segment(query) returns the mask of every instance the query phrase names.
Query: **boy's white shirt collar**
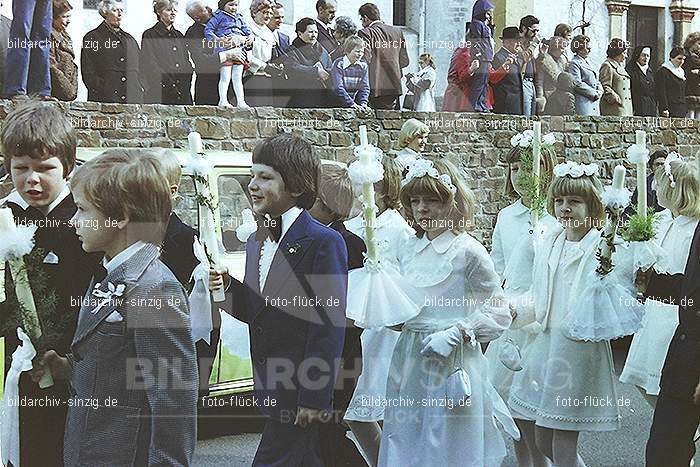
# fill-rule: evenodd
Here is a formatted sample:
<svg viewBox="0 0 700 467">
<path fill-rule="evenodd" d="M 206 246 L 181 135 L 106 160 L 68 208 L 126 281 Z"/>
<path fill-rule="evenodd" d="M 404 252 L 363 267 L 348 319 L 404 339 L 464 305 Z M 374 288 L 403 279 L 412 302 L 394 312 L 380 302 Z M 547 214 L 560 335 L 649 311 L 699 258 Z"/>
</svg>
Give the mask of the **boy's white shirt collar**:
<svg viewBox="0 0 700 467">
<path fill-rule="evenodd" d="M 16 190 L 12 191 L 3 201 L 10 201 L 16 204 L 23 209 L 27 209 L 29 205 L 21 196 Z M 55 200 L 48 206 L 48 210 L 45 215 L 47 215 L 61 203 L 64 199 L 70 195 L 70 188 L 66 185 Z"/>
<path fill-rule="evenodd" d="M 125 262 L 133 256 L 139 250 L 146 245 L 146 242 L 139 240 L 128 247 L 116 255 L 115 257 L 108 261 L 106 257 L 103 257 L 103 265 L 107 271 L 108 274 L 112 272 L 119 266 Z"/>
<path fill-rule="evenodd" d="M 281 222 L 282 224 L 280 240 L 284 237 L 286 233 L 302 212 L 303 210 L 297 206 L 294 206 L 281 215 Z"/>
</svg>

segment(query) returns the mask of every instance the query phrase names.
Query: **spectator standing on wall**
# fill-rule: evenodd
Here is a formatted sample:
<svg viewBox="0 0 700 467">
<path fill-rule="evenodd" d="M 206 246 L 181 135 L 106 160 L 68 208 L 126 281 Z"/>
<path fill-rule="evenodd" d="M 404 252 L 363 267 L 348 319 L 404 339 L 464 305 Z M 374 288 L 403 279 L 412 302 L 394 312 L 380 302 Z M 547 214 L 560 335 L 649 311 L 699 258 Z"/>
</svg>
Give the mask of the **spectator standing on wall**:
<svg viewBox="0 0 700 467">
<path fill-rule="evenodd" d="M 633 111 L 635 116 L 658 116 L 655 86 L 654 74 L 651 70 L 649 64 L 652 48 L 648 46 L 638 46 L 634 50 L 626 69 L 630 77 Z"/>
<path fill-rule="evenodd" d="M 621 39 L 616 38 L 611 41 L 607 49 L 607 58 L 601 66 L 599 74 L 604 93 L 600 103 L 600 109 L 601 115 L 624 116 L 633 116 L 633 111 L 630 76 L 624 68 L 624 64 L 627 57 L 627 44 Z"/>
<path fill-rule="evenodd" d="M 0 95 L 3 91 L 4 87 L 4 75 L 5 63 L 9 42 L 11 23 L 11 19 L 1 14 L 0 15 Z M 0 0 L 0 13 L 4 11 L 3 6 L 4 2 Z"/>
<path fill-rule="evenodd" d="M 479 67 L 479 61 L 471 59 L 471 48 L 468 40 L 469 22 L 465 23 L 465 39 L 453 53 L 450 62 L 447 79 L 448 83 L 443 99 L 442 111 L 459 112 L 464 112 L 473 111 L 469 98 L 472 78 Z M 491 110 L 493 105 L 493 96 L 491 86 L 487 87 L 488 92 L 486 100 L 486 106 Z"/>
<path fill-rule="evenodd" d="M 402 69 L 408 66 L 410 62 L 403 33 L 399 28 L 385 24 L 381 19 L 378 7 L 372 3 L 365 3 L 360 7 L 359 12 L 363 28 L 357 34 L 364 39 L 368 46 L 366 50 L 366 60 L 369 64 L 371 95 L 369 103 L 373 109 L 399 109 L 399 97 L 403 94 L 402 85 Z"/>
<path fill-rule="evenodd" d="M 335 60 L 331 69 L 331 77 L 334 92 L 338 99 L 338 106 L 364 111 L 370 111 L 367 106 L 370 90 L 368 66 L 366 62 L 362 61 L 365 45 L 364 40 L 355 35 L 347 38 L 343 44 L 345 52 L 344 56 Z"/>
<path fill-rule="evenodd" d="M 522 39 L 521 44 L 522 50 L 521 55 L 523 63 L 522 73 L 523 87 L 523 115 L 528 116 L 532 116 L 537 114 L 537 106 L 538 98 L 543 97 L 537 95 L 535 84 L 535 80 L 538 72 L 536 67 L 536 63 L 540 56 L 546 54 L 548 49 L 547 45 L 541 42 L 539 35 L 540 30 L 539 19 L 532 15 L 527 15 L 520 20 L 519 30 Z"/>
<path fill-rule="evenodd" d="M 63 101 L 71 101 L 76 99 L 78 88 L 78 68 L 74 61 L 75 55 L 71 38 L 67 31 L 67 27 L 70 23 L 72 6 L 67 0 L 53 0 L 53 16 L 50 51 L 50 65 L 52 96 Z"/>
<path fill-rule="evenodd" d="M 575 55 L 568 65 L 566 71 L 572 75 L 576 84 L 574 89 L 576 96 L 576 111 L 577 115 L 587 116 L 598 115 L 598 107 L 596 104 L 603 95 L 603 90 L 596 71 L 587 59 L 591 52 L 590 42 L 590 38 L 584 35 L 578 35 L 572 40 L 571 49 Z"/>
<path fill-rule="evenodd" d="M 205 26 L 212 16 L 212 9 L 202 0 L 191 0 L 186 7 L 186 13 L 194 22 L 188 29 L 185 34 L 187 50 L 194 65 L 196 76 L 194 90 L 194 103 L 198 105 L 216 105 L 218 101 L 217 87 L 219 76 L 219 58 L 213 52 L 213 45 L 205 40 L 204 31 Z"/>
<path fill-rule="evenodd" d="M 503 46 L 494 56 L 493 63 L 494 75 L 490 78 L 493 87 L 494 101 L 493 112 L 500 114 L 523 115 L 523 83 L 521 71 L 523 65 L 521 57 L 521 37 L 518 27 L 505 27 L 502 33 Z"/>
<path fill-rule="evenodd" d="M 655 74 L 656 90 L 660 116 L 666 117 L 685 118 L 687 113 L 687 104 L 685 94 L 686 82 L 686 78 L 683 66 L 685 59 L 685 51 L 680 47 L 677 46 L 672 48 L 669 58 Z"/>
<path fill-rule="evenodd" d="M 494 58 L 494 46 L 492 34 L 492 28 L 494 24 L 494 5 L 488 0 L 476 0 L 473 6 L 471 22 L 469 28 L 469 41 L 471 45 L 471 60 L 477 60 L 479 64 L 479 68 L 474 74 L 472 81 L 469 99 L 473 110 L 477 112 L 491 112 L 486 103 L 486 98 L 489 86 L 489 77 L 492 70 L 492 62 Z"/>
<path fill-rule="evenodd" d="M 102 0 L 98 5 L 98 11 L 104 20 L 99 26 L 86 34 L 83 39 L 81 54 L 81 71 L 83 81 L 88 91 L 88 101 L 112 103 L 143 103 L 143 89 L 140 79 L 140 51 L 137 41 L 128 33 L 120 28 L 124 13 L 124 3 L 120 0 Z"/>
<path fill-rule="evenodd" d="M 545 102 L 549 97 L 557 88 L 558 78 L 560 74 L 564 72 L 568 63 L 568 59 L 565 52 L 569 47 L 571 40 L 572 29 L 568 24 L 562 23 L 556 26 L 553 37 L 547 42 L 548 46 L 547 52 L 540 54 L 537 64 L 537 72 L 535 84 L 537 94 L 539 98 L 544 98 Z"/>
<path fill-rule="evenodd" d="M 341 42 L 336 38 L 332 24 L 337 12 L 337 4 L 336 0 L 317 0 L 316 5 L 317 17 L 315 21 L 318 28 L 319 36 L 318 41 L 330 55 L 334 51 L 341 45 Z"/>
<path fill-rule="evenodd" d="M 420 70 L 416 74 L 410 73 L 406 73 L 407 82 L 406 84 L 408 88 L 415 95 L 415 105 L 414 110 L 420 112 L 435 112 L 436 108 L 434 94 L 434 87 L 437 79 L 436 66 L 431 54 L 420 54 L 418 61 Z"/>
<path fill-rule="evenodd" d="M 339 44 L 334 51 L 329 52 L 332 61 L 334 61 L 345 56 L 344 43 L 347 38 L 357 34 L 358 29 L 356 25 L 352 20 L 352 19 L 346 16 L 341 16 L 336 18 L 335 23 L 334 37 L 335 37 Z"/>
<path fill-rule="evenodd" d="M 52 17 L 52 0 L 13 0 L 12 5 L 12 11 L 13 17 L 10 30 L 7 52 L 3 71 L 5 75 L 4 88 L 4 94 L 7 98 L 24 97 L 30 94 L 36 94 L 44 98 L 51 98 L 51 81 L 49 63 L 49 46 Z"/>
<path fill-rule="evenodd" d="M 144 66 L 140 70 L 146 94 L 144 99 L 146 103 L 158 103 L 176 105 L 192 105 L 192 99 L 190 91 L 193 68 L 190 63 L 185 44 L 184 35 L 174 27 L 178 4 L 177 0 L 154 0 L 153 5 L 153 10 L 157 17 L 157 23 L 151 28 L 144 31 L 142 41 L 141 62 Z"/>
<path fill-rule="evenodd" d="M 253 107 L 266 106 L 273 106 L 273 87 L 272 76 L 282 73 L 283 67 L 272 63 L 273 51 L 275 44 L 274 34 L 267 26 L 272 19 L 274 14 L 273 2 L 269 0 L 253 0 L 250 6 L 250 12 L 251 16 L 250 27 L 254 40 L 252 49 L 248 55 L 249 61 L 249 67 L 244 73 L 243 83 L 248 104 Z"/>
<path fill-rule="evenodd" d="M 547 99 L 544 112 L 545 115 L 560 116 L 571 116 L 576 115 L 574 88 L 575 83 L 572 75 L 563 71 L 557 78 L 557 88 Z"/>
<path fill-rule="evenodd" d="M 289 107 L 310 108 L 320 108 L 329 107 L 331 100 L 329 90 L 331 86 L 330 75 L 332 64 L 329 55 L 318 41 L 318 30 L 314 20 L 310 18 L 302 18 L 296 25 L 297 36 L 292 43 L 293 47 L 288 54 L 285 64 L 285 69 L 289 77 L 291 96 Z"/>
<path fill-rule="evenodd" d="M 686 54 L 686 59 L 683 66 L 686 77 L 686 98 L 688 106 L 688 118 L 700 120 L 700 32 L 695 32 L 688 35 L 684 43 L 684 47 Z"/>
</svg>

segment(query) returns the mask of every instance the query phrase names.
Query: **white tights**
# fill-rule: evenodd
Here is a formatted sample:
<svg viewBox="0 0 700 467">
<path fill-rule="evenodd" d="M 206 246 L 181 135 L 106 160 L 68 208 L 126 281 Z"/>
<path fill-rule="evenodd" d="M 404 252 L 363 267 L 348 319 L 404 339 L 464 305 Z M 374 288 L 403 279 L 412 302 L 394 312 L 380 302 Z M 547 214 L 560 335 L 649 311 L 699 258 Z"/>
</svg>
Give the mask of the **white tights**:
<svg viewBox="0 0 700 467">
<path fill-rule="evenodd" d="M 230 85 L 233 84 L 234 94 L 235 94 L 238 107 L 248 107 L 245 101 L 244 89 L 242 82 L 242 77 L 244 68 L 242 64 L 237 64 L 233 65 L 225 65 L 220 68 L 220 77 L 218 86 L 219 96 L 219 106 L 228 107 L 232 107 L 228 100 L 228 90 Z"/>
</svg>

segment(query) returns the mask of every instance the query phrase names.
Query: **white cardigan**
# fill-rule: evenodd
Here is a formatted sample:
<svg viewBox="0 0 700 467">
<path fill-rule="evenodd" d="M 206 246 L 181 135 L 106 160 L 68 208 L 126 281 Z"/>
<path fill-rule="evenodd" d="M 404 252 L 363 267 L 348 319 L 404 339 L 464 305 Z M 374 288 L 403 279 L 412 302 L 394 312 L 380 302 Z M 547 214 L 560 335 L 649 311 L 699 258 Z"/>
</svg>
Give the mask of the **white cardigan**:
<svg viewBox="0 0 700 467">
<path fill-rule="evenodd" d="M 250 19 L 248 24 L 255 39 L 253 43 L 252 51 L 248 52 L 249 68 L 246 74 L 270 76 L 263 71 L 268 62 L 272 59 L 272 52 L 275 41 L 273 32 L 265 25 L 261 26 L 257 24 L 254 20 Z"/>
</svg>

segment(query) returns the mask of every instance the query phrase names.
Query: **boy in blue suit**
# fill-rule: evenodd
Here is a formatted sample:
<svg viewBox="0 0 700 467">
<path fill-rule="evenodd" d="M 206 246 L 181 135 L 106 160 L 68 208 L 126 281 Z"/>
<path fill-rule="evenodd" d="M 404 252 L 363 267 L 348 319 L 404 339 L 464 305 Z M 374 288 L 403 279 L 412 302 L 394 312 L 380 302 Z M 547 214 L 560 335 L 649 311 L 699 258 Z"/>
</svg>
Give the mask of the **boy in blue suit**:
<svg viewBox="0 0 700 467">
<path fill-rule="evenodd" d="M 254 461 L 253 466 L 320 466 L 319 422 L 329 419 L 332 408 L 333 391 L 344 341 L 348 259 L 346 245 L 339 233 L 313 219 L 307 210 L 314 204 L 317 194 L 321 162 L 312 153 L 311 145 L 300 137 L 284 134 L 267 139 L 256 147 L 253 153 L 252 177 L 248 187 L 255 212 L 260 218 L 258 231 L 248 239 L 246 247 L 246 270 L 244 283 L 233 280 L 229 290 L 232 298 L 231 314 L 249 325 L 257 407 L 268 418 Z M 212 273 L 212 286 L 221 286 L 227 278 L 222 276 L 227 271 L 217 267 Z"/>
</svg>

